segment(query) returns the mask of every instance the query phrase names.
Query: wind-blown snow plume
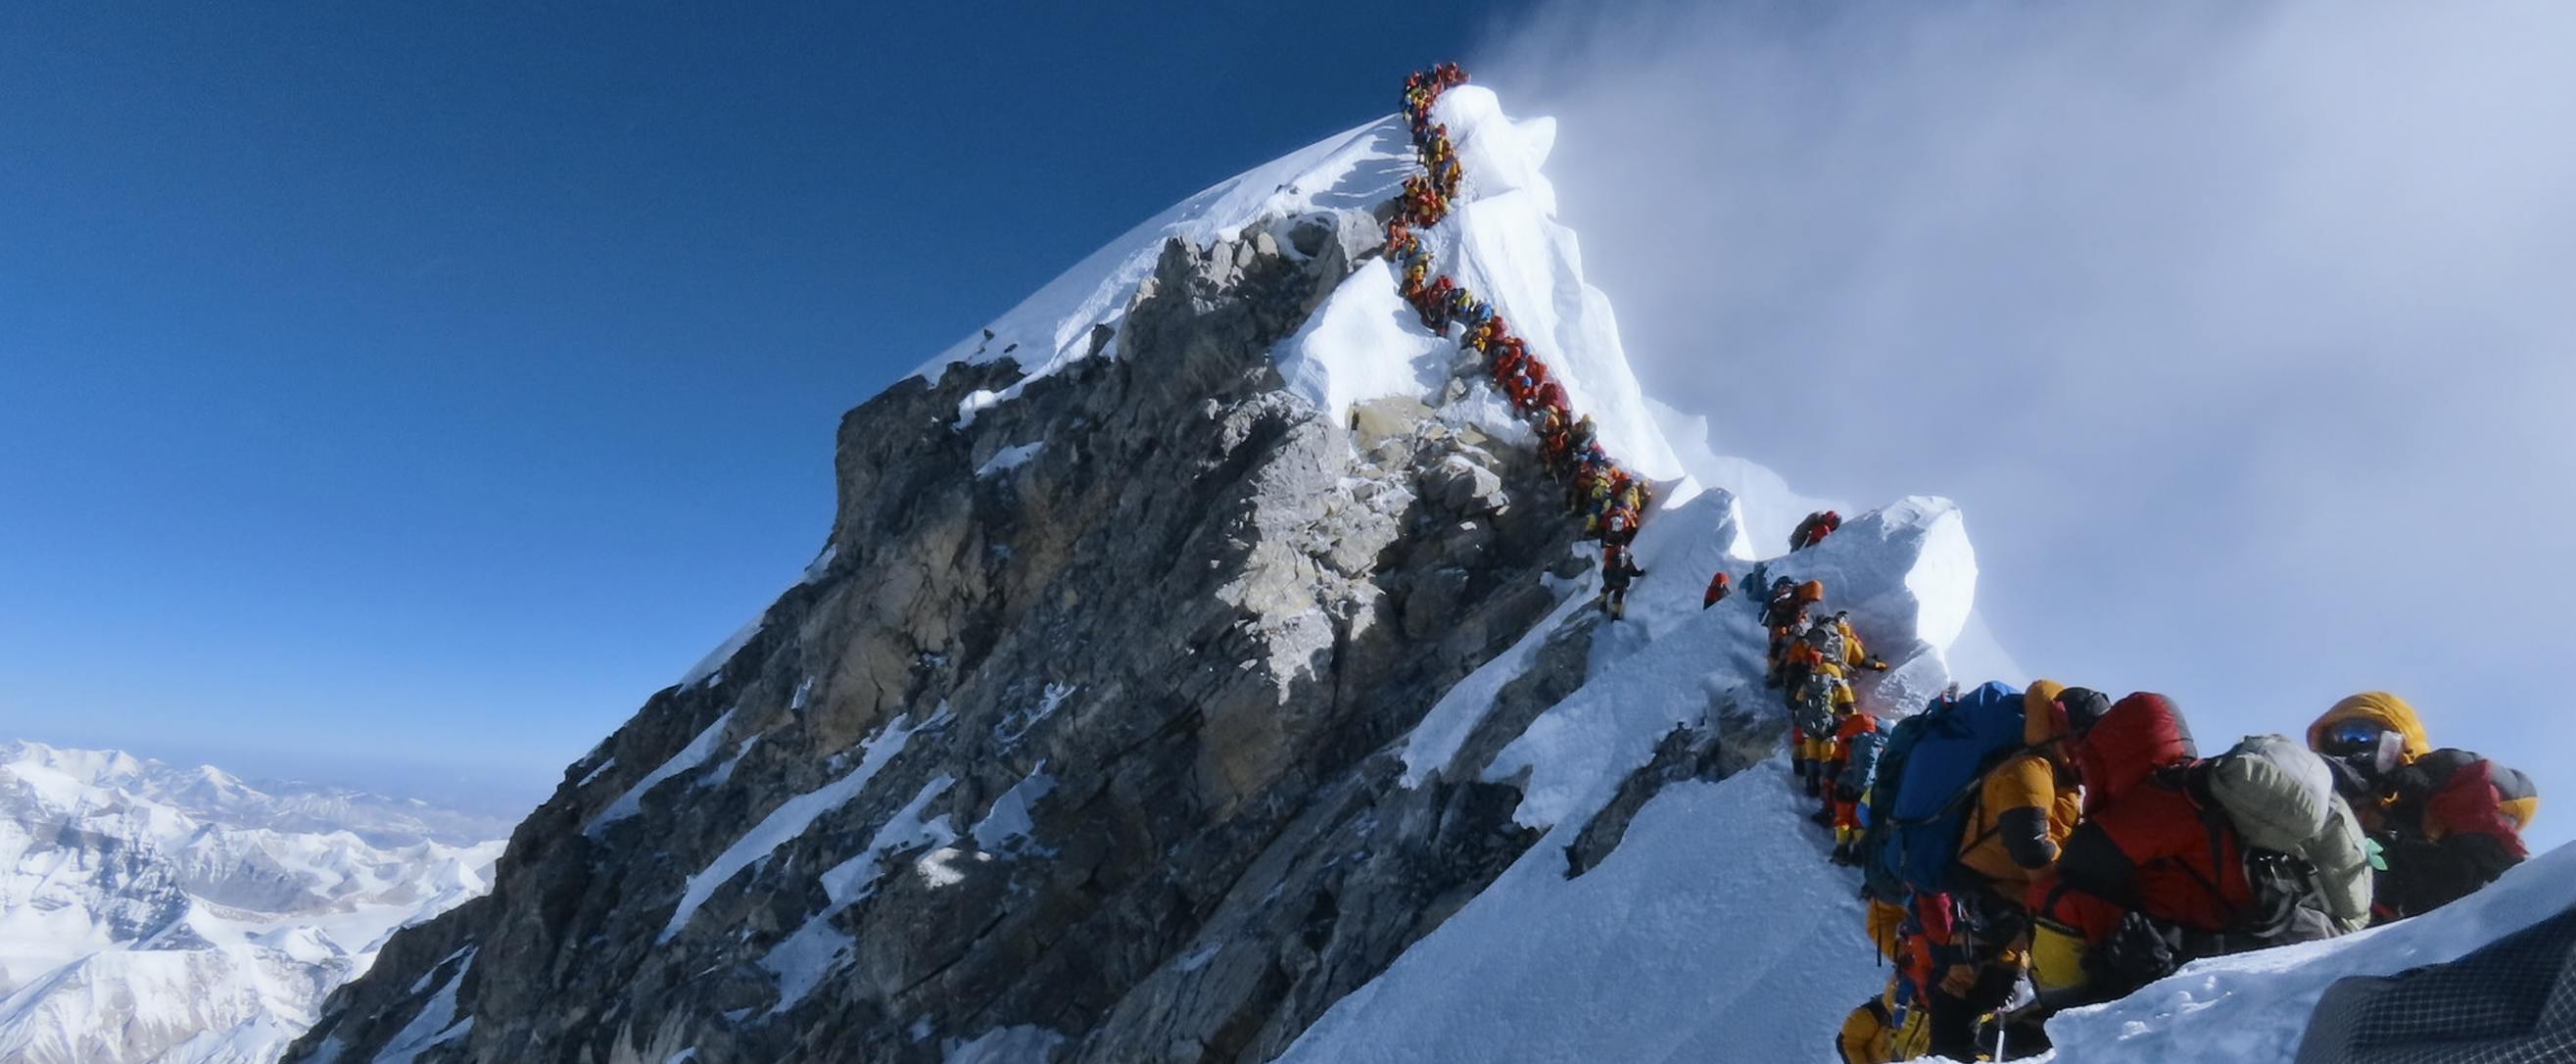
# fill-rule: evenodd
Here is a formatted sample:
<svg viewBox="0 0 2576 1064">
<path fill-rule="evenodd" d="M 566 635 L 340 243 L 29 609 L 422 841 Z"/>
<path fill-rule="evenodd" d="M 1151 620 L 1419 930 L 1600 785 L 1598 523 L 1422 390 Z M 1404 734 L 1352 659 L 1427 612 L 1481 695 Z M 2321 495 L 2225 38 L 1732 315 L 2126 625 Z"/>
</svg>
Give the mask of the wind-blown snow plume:
<svg viewBox="0 0 2576 1064">
<path fill-rule="evenodd" d="M 2576 71 L 2563 59 L 2576 11 L 2554 4 L 2444 6 L 2302 2 L 2270 5 L 1566 4 L 1507 25 L 1479 64 L 1480 77 L 1562 122 L 1551 169 L 1601 285 L 1618 295 L 1640 375 L 1661 400 L 1710 418 L 1727 451 L 1755 456 L 1813 492 L 1866 499 L 1930 490 L 1962 501 L 1988 554 L 2014 561 L 1989 571 L 1982 600 L 2021 658 L 2043 671 L 2108 688 L 2169 690 L 2217 732 L 2291 728 L 2351 691 L 2386 686 L 2433 705 L 2442 741 L 2492 752 L 2576 743 L 2546 670 L 2484 666 L 2495 631 L 2563 634 L 2576 565 L 2557 534 L 2576 520 L 2576 425 L 2556 410 L 2576 388 L 2576 306 L 2561 290 L 2576 264 Z M 2576 772 L 2533 758 L 2544 788 L 2576 788 Z M 2453 578 L 2534 588 L 2535 594 L 2464 592 Z M 2576 820 L 2540 824 L 2543 839 L 2568 839 Z"/>
</svg>

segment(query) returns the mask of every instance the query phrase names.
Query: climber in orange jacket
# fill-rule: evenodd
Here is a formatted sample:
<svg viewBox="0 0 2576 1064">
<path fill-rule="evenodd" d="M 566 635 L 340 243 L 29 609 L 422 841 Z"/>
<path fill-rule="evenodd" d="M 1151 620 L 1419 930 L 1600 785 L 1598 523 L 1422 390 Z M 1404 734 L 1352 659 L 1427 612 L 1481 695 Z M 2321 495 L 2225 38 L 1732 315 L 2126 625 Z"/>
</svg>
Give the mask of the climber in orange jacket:
<svg viewBox="0 0 2576 1064">
<path fill-rule="evenodd" d="M 2034 681 L 2025 693 L 2024 748 L 1985 774 L 1967 814 L 1958 860 L 2014 909 L 2021 908 L 2030 880 L 2054 864 L 2065 841 L 2081 817 L 2082 796 L 2065 743 L 2085 733 L 2110 708 L 2107 698 L 2098 692 L 2043 679 Z"/>
<path fill-rule="evenodd" d="M 2080 820 L 2083 801 L 2067 744 L 2079 740 L 2109 709 L 2109 700 L 2098 692 L 2040 679 L 2026 690 L 2022 749 L 1987 771 L 1975 788 L 1962 827 L 1959 854 L 1962 886 L 1952 894 L 1971 933 L 1963 961 L 1976 973 L 1955 982 L 1971 1012 L 1990 1009 L 2000 994 L 1977 992 L 2016 985 L 2027 970 L 2031 923 L 2026 906 L 2031 881 L 2053 867 Z M 2035 1015 L 2007 1041 L 2036 1050 L 2045 1044 Z"/>
<path fill-rule="evenodd" d="M 2386 692 L 2369 692 L 2342 699 L 2308 728 L 2307 743 L 2336 769 L 2338 785 L 2366 830 L 2380 845 L 2387 868 L 2376 878 L 2374 908 L 2382 920 L 2428 912 L 2490 883 L 2529 855 L 2521 834 L 2537 811 L 2538 793 L 2526 775 L 2464 750 L 2432 748 L 2419 716 L 2405 700 Z"/>
</svg>

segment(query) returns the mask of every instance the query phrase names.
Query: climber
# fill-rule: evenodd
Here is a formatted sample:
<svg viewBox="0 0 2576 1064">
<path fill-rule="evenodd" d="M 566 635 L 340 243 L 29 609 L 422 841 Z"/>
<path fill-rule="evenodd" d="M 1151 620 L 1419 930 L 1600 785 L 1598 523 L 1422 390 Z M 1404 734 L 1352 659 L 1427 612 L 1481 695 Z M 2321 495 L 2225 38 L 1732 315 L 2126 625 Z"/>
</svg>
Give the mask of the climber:
<svg viewBox="0 0 2576 1064">
<path fill-rule="evenodd" d="M 2537 792 L 2525 774 L 2461 749 L 2433 749 L 2416 711 L 2400 697 L 2384 692 L 2369 692 L 2342 699 L 2308 728 L 2307 746 L 2329 759 L 2341 791 L 2382 850 L 2386 869 L 2379 877 L 2375 894 L 2381 918 L 2391 919 L 2428 912 L 2490 883 L 2529 855 L 2521 834 L 2538 808 Z"/>
<path fill-rule="evenodd" d="M 1587 461 L 1579 454 L 1573 454 L 1570 449 L 1568 459 L 1574 463 L 1574 473 L 1568 478 L 1565 500 L 1565 510 L 1570 515 L 1580 515 L 1591 492 L 1594 482 L 1606 474 L 1600 465 Z"/>
<path fill-rule="evenodd" d="M 1604 548 L 1602 610 L 1614 619 L 1624 619 L 1624 604 L 1630 586 L 1634 579 L 1648 574 L 1637 566 L 1630 549 L 1620 544 L 1612 544 Z"/>
<path fill-rule="evenodd" d="M 1544 467 L 1552 473 L 1562 474 L 1570 459 L 1568 429 L 1558 411 L 1551 409 L 1543 413 L 1536 429 L 1540 442 L 1540 454 Z"/>
<path fill-rule="evenodd" d="M 1901 973 L 1892 975 L 1886 989 L 1850 1012 L 1837 1034 L 1834 1044 L 1842 1064 L 1894 1064 L 1923 1056 L 1929 1050 L 1924 1010 L 1916 1006 L 1918 996 L 1914 983 Z"/>
<path fill-rule="evenodd" d="M 1545 364 L 1535 356 L 1529 356 L 1522 359 L 1520 376 L 1506 385 L 1506 392 L 1514 406 L 1523 413 L 1533 412 L 1538 405 L 1537 396 L 1540 390 L 1552 382 Z"/>
<path fill-rule="evenodd" d="M 1638 520 L 1635 511 L 1613 504 L 1603 516 L 1601 538 L 1605 545 L 1628 546 L 1634 542 L 1638 529 Z"/>
<path fill-rule="evenodd" d="M 1571 404 L 1562 383 L 1551 379 L 1537 389 L 1537 403 L 1541 408 L 1561 410 L 1571 414 Z M 1592 433 L 1586 433 L 1585 447 L 1590 445 Z M 1590 416 L 1585 414 L 1583 421 L 1588 425 Z"/>
<path fill-rule="evenodd" d="M 1777 688 L 1783 686 L 1783 674 L 1790 638 L 1806 619 L 1809 607 L 1821 602 L 1824 592 L 1822 582 L 1810 580 L 1802 584 L 1789 583 L 1790 578 L 1783 577 L 1775 583 L 1772 594 L 1765 607 L 1762 623 L 1771 635 L 1767 658 L 1769 665 L 1765 680 L 1766 686 Z"/>
<path fill-rule="evenodd" d="M 2248 817 L 2244 805 L 2224 805 L 2210 763 L 2200 761 L 2187 726 L 2168 698 L 2139 692 L 2118 701 L 2084 733 L 2065 742 L 2085 787 L 2084 820 L 2068 837 L 2055 866 L 2036 875 L 2024 897 L 2034 923 L 2031 968 L 2039 999 L 2007 1024 L 2070 1006 L 2108 1000 L 2162 977 L 2191 959 L 2332 935 L 2358 925 L 2368 914 L 2328 916 L 2331 899 L 2320 897 L 2317 870 L 2301 858 L 2252 847 L 2241 825 Z M 2316 793 L 2275 792 L 2264 799 L 2314 807 L 2319 822 L 2331 823 L 2332 789 L 2323 766 L 2312 766 Z M 2265 783 L 2297 784 L 2300 767 L 2266 763 L 2252 774 Z M 2361 857 L 2358 837 L 2349 840 L 2350 857 Z"/>
<path fill-rule="evenodd" d="M 1422 314 L 1426 327 L 1437 333 L 1445 332 L 1449 322 L 1450 301 L 1455 288 L 1455 282 L 1445 274 L 1436 278 L 1425 292 L 1426 308 Z"/>
<path fill-rule="evenodd" d="M 1613 482 L 1616 487 L 1605 515 L 1603 538 L 1605 542 L 1623 545 L 1633 543 L 1640 528 L 1642 516 L 1638 484 L 1623 473 L 1614 474 Z"/>
<path fill-rule="evenodd" d="M 1574 426 L 1566 435 L 1566 448 L 1577 453 L 1592 451 L 1592 443 L 1600 440 L 1600 426 L 1592 422 L 1592 415 L 1583 415 L 1574 420 Z M 1564 397 L 1564 390 L 1553 381 L 1548 381 L 1548 386 L 1556 386 L 1557 397 Z"/>
<path fill-rule="evenodd" d="M 1465 342 L 1479 352 L 1488 352 L 1507 334 L 1503 319 L 1498 315 L 1488 314 L 1480 316 L 1470 312 L 1463 312 L 1458 316 L 1475 322 L 1469 330 Z"/>
<path fill-rule="evenodd" d="M 1423 249 L 1419 238 L 1403 220 L 1397 219 L 1388 223 L 1387 249 L 1389 256 L 1410 261 Z M 1420 264 L 1415 263 L 1407 266 L 1408 274 Z"/>
<path fill-rule="evenodd" d="M 1834 735 L 1838 768 L 1830 775 L 1832 819 L 1836 843 L 1831 859 L 1836 865 L 1857 864 L 1856 847 L 1864 825 L 1862 803 L 1888 738 L 1874 713 L 1859 710 L 1848 715 Z"/>
<path fill-rule="evenodd" d="M 1731 592 L 1731 575 L 1725 571 L 1721 570 L 1714 574 L 1704 596 L 1703 609 L 1712 607 L 1729 596 Z"/>
<path fill-rule="evenodd" d="M 1476 298 L 1462 287 L 1453 291 L 1450 311 L 1452 318 L 1466 324 L 1468 337 L 1472 340 L 1477 333 L 1486 329 L 1486 323 L 1495 317 L 1490 305 Z M 1490 354 L 1491 344 L 1481 348 L 1471 344 L 1462 345 L 1462 350 L 1468 350 L 1483 354 Z"/>
<path fill-rule="evenodd" d="M 1614 502 L 1614 508 L 1626 511 L 1630 518 L 1631 536 L 1640 524 L 1648 501 L 1647 489 L 1642 479 L 1631 477 L 1626 479 Z"/>
<path fill-rule="evenodd" d="M 2025 906 L 2030 880 L 2053 865 L 2081 816 L 2081 797 L 2066 743 L 2086 733 L 2109 708 L 2109 699 L 2098 692 L 2037 679 L 2024 694 L 2021 745 L 2017 751 L 1985 771 L 1964 796 L 1968 802 L 1959 836 L 1955 889 L 1950 892 L 1965 929 L 1965 961 L 1974 973 L 1953 981 L 1956 1018 L 1944 1011 L 1938 1024 L 1950 1049 L 1973 1036 L 1975 1018 L 2000 1006 L 2002 992 L 2019 983 L 2026 971 L 2030 924 Z M 2045 1046 L 2045 1033 L 2033 1023 L 2011 1032 L 2008 1043 L 2035 1051 Z"/>
<path fill-rule="evenodd" d="M 1821 807 L 1815 819 L 1824 826 L 1832 826 L 1832 799 L 1826 781 L 1834 776 L 1841 755 L 1835 738 L 1845 716 L 1851 713 L 1858 702 L 1845 673 L 1843 629 L 1830 618 L 1811 624 L 1787 652 L 1787 698 L 1795 745 L 1793 765 L 1803 766 L 1805 795 L 1820 800 Z"/>
<path fill-rule="evenodd" d="M 2081 815 L 2081 800 L 2073 764 L 2063 745 L 2083 735 L 2110 708 L 2108 697 L 2087 688 L 2069 688 L 2050 680 L 2035 680 L 2026 692 L 2022 750 L 1985 773 L 1970 802 L 1959 853 L 1960 864 L 1976 875 L 1980 898 L 1990 898 L 2013 911 L 2021 909 L 2030 879 L 2056 862 L 2060 849 Z"/>
<path fill-rule="evenodd" d="M 1849 611 L 1842 609 L 1809 629 L 1816 655 L 1833 664 L 1846 675 L 1855 670 L 1887 671 L 1889 665 L 1868 652 L 1849 620 Z M 1794 687 L 1796 669 L 1813 666 L 1812 662 L 1801 661 L 1797 649 L 1792 646 L 1788 666 L 1791 671 L 1788 678 Z"/>
<path fill-rule="evenodd" d="M 1841 520 L 1837 512 L 1828 510 L 1812 513 L 1802 520 L 1790 536 L 1790 550 L 1794 552 L 1815 545 L 1840 528 Z"/>
<path fill-rule="evenodd" d="M 1599 539 L 1605 529 L 1611 506 L 1611 501 L 1625 474 L 1613 467 L 1605 476 L 1595 478 L 1585 506 L 1585 520 L 1581 539 Z"/>
<path fill-rule="evenodd" d="M 1517 339 L 1508 338 L 1495 345 L 1485 364 L 1489 375 L 1498 387 L 1502 380 L 1517 373 L 1520 361 L 1526 355 L 1523 346 Z"/>
</svg>

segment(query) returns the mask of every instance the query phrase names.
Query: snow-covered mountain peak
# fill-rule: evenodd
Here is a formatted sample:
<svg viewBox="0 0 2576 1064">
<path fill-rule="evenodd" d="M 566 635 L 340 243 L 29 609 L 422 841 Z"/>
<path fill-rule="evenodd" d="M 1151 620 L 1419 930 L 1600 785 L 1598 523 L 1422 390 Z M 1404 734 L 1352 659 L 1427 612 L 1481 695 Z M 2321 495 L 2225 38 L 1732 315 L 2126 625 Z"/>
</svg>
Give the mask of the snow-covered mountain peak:
<svg viewBox="0 0 2576 1064">
<path fill-rule="evenodd" d="M 1576 409 L 1596 417 L 1604 444 L 1627 467 L 1657 481 L 1676 481 L 1686 473 L 1650 411 L 1626 356 L 1607 297 L 1587 283 L 1575 234 L 1556 221 L 1557 194 L 1542 170 L 1556 138 L 1553 118 L 1511 118 L 1494 92 L 1470 84 L 1444 94 L 1435 113 L 1456 143 L 1465 179 L 1450 218 L 1423 235 L 1448 272 L 1503 313 L 1565 385 Z M 1118 328 L 1168 240 L 1198 245 L 1237 238 L 1257 224 L 1267 224 L 1274 242 L 1294 248 L 1290 227 L 1319 216 L 1372 229 L 1384 224 L 1381 212 L 1415 164 L 1404 120 L 1391 116 L 1309 146 L 1189 197 L 1096 251 L 990 324 L 918 368 L 915 375 L 936 385 L 949 366 L 1010 362 L 1023 373 L 1007 387 L 971 392 L 958 410 L 957 427 L 1083 359 L 1116 356 Z M 1309 329 L 1273 352 L 1291 389 L 1340 418 L 1357 404 L 1400 394 L 1440 408 L 1449 344 L 1412 321 L 1393 294 L 1394 274 L 1376 259 L 1318 309 Z"/>
<path fill-rule="evenodd" d="M 913 374 L 936 385 L 950 366 L 1012 362 L 1032 378 L 1042 378 L 1094 354 L 1094 328 L 1116 329 L 1140 283 L 1149 276 L 1167 239 L 1197 244 L 1235 237 L 1256 221 L 1343 210 L 1367 210 L 1393 194 L 1411 164 L 1411 149 L 1401 122 L 1388 117 L 1320 141 L 1197 193 L 1134 227 L 1069 268 L 1000 317 L 920 366 Z"/>
</svg>

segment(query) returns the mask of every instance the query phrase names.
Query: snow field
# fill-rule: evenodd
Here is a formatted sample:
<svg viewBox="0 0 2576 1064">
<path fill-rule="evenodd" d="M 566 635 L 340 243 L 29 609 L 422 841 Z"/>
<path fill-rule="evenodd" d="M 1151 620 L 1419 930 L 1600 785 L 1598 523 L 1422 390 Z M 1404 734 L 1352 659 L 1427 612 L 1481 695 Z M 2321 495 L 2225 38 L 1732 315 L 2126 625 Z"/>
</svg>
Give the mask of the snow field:
<svg viewBox="0 0 2576 1064">
<path fill-rule="evenodd" d="M 1580 878 L 1564 879 L 1561 831 L 1544 840 L 1475 901 L 1405 953 L 1388 971 L 1335 1006 L 1281 1057 L 1283 1064 L 1363 1064 L 1436 1061 L 1599 1062 L 1819 1061 L 1833 1059 L 1828 1039 L 1846 1011 L 1884 983 L 1886 973 L 1861 933 L 1862 913 L 1847 872 L 1827 864 L 1819 834 L 1802 828 L 1784 762 L 1777 759 L 1718 783 L 1675 783 L 1639 812 L 1620 847 Z"/>
</svg>

